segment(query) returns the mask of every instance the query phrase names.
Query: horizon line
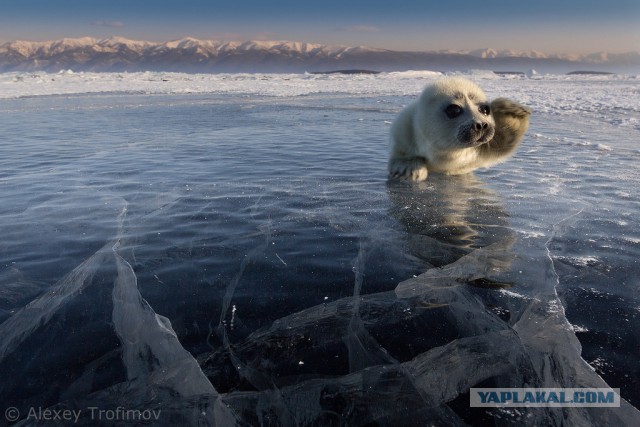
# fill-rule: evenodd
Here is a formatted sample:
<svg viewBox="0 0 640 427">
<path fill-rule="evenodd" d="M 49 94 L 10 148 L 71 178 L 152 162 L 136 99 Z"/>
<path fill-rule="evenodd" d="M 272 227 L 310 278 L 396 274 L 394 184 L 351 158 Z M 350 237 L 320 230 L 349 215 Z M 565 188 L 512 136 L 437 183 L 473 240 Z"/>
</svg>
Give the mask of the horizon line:
<svg viewBox="0 0 640 427">
<path fill-rule="evenodd" d="M 183 36 L 162 41 L 158 40 L 148 40 L 136 38 L 131 38 L 114 34 L 107 37 L 98 37 L 89 35 L 76 37 L 64 37 L 44 40 L 24 39 L 0 40 L 0 45 L 8 44 L 17 42 L 40 43 L 45 43 L 56 42 L 66 40 L 73 40 L 92 39 L 98 42 L 113 39 L 121 39 L 133 42 L 140 42 L 152 44 L 165 44 L 190 39 L 203 42 L 241 43 L 255 42 L 276 43 L 301 43 L 322 46 L 356 48 L 359 47 L 392 52 L 423 53 L 467 53 L 477 51 L 493 50 L 498 53 L 502 52 L 529 53 L 541 53 L 547 55 L 571 55 L 588 56 L 602 53 L 623 55 L 633 53 L 640 54 L 640 50 L 614 51 L 607 51 L 603 50 L 586 53 L 568 52 L 549 52 L 537 49 L 495 48 L 490 46 L 475 48 L 465 48 L 459 49 L 443 48 L 435 50 L 407 50 L 383 48 L 366 45 L 353 45 L 313 42 L 297 40 L 277 39 L 265 39 L 257 38 L 237 39 L 213 38 L 201 38 L 193 36 Z"/>
</svg>

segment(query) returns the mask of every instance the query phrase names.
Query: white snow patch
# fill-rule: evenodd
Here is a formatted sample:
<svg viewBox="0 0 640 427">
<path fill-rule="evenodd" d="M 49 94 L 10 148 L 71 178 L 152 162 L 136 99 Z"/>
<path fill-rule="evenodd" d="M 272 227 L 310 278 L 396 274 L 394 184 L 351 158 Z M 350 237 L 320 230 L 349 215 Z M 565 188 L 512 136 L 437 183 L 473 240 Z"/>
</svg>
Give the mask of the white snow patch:
<svg viewBox="0 0 640 427">
<path fill-rule="evenodd" d="M 589 330 L 589 329 L 583 326 L 577 325 L 572 325 L 573 331 L 577 333 L 583 332 L 582 333 L 590 331 Z"/>
<path fill-rule="evenodd" d="M 591 256 L 584 256 L 582 257 L 572 257 L 568 258 L 572 263 L 574 265 L 584 267 L 597 265 L 601 263 L 601 262 L 597 257 Z"/>
<path fill-rule="evenodd" d="M 525 231 L 520 231 L 521 234 L 524 239 L 536 238 L 540 238 L 545 236 L 545 234 L 541 232 L 528 230 L 523 230 Z"/>
</svg>

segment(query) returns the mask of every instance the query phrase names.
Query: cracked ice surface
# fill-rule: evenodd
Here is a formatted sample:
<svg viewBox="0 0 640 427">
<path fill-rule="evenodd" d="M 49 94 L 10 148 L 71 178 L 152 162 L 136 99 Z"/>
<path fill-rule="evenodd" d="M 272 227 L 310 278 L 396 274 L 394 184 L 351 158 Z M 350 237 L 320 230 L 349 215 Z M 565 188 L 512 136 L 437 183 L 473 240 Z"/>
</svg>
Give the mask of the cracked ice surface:
<svg viewBox="0 0 640 427">
<path fill-rule="evenodd" d="M 6 96 L 1 102 L 0 186 L 3 192 L 0 220 L 0 403 L 18 409 L 26 426 L 38 423 L 25 418 L 30 407 L 81 410 L 80 424 L 95 425 L 88 408 L 160 411 L 158 425 L 247 425 L 367 424 L 400 425 L 432 424 L 631 425 L 638 417 L 640 398 L 634 386 L 640 374 L 637 358 L 639 322 L 637 217 L 640 212 L 638 157 L 638 80 L 629 75 L 598 78 L 543 76 L 532 80 L 472 75 L 491 96 L 511 96 L 534 107 L 531 128 L 515 158 L 491 169 L 460 177 L 431 176 L 425 184 L 386 182 L 388 124 L 420 87 L 437 77 L 434 73 L 404 73 L 373 76 L 172 76 L 164 87 L 153 83 L 154 74 L 45 76 L 1 75 Z M 469 387 L 606 387 L 621 388 L 621 408 L 524 408 L 509 410 L 469 409 Z M 94 82 L 97 93 L 87 94 L 86 81 Z"/>
</svg>

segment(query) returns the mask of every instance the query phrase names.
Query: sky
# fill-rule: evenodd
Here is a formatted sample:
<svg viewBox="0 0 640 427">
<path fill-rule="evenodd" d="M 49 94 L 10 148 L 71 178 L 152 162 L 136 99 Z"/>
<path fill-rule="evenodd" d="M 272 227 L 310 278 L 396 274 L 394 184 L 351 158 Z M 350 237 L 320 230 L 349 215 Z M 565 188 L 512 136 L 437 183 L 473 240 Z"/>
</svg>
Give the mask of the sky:
<svg viewBox="0 0 640 427">
<path fill-rule="evenodd" d="M 39 41 L 88 36 L 99 38 L 118 36 L 139 40 L 163 42 L 190 36 L 201 39 L 242 41 L 249 40 L 285 40 L 315 43 L 373 47 L 407 51 L 464 50 L 487 48 L 542 51 L 548 53 L 576 53 L 640 51 L 640 0 L 531 0 L 527 1 L 507 0 L 486 1 L 457 0 L 453 1 L 409 0 L 279 0 L 275 1 L 219 0 L 0 0 L 0 42 L 19 40 Z"/>
</svg>

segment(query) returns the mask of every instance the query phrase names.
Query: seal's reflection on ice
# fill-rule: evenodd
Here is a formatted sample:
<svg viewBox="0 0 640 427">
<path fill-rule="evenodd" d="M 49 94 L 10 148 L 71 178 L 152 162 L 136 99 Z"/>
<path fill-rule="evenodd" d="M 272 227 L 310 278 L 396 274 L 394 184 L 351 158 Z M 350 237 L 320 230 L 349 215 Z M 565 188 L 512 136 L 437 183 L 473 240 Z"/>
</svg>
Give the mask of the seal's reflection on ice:
<svg viewBox="0 0 640 427">
<path fill-rule="evenodd" d="M 516 233 L 509 227 L 507 214 L 498 195 L 487 187 L 472 174 L 454 176 L 433 175 L 428 182 L 414 183 L 389 179 L 387 185 L 388 193 L 392 204 L 390 215 L 398 220 L 406 231 L 408 243 L 411 253 L 432 267 L 444 267 L 466 257 L 481 256 L 482 265 L 477 265 L 478 271 L 460 275 L 459 280 L 463 280 L 468 276 L 468 284 L 483 287 L 508 287 L 510 283 L 499 283 L 488 276 L 508 270 L 512 257 L 510 250 L 516 239 Z"/>
</svg>

